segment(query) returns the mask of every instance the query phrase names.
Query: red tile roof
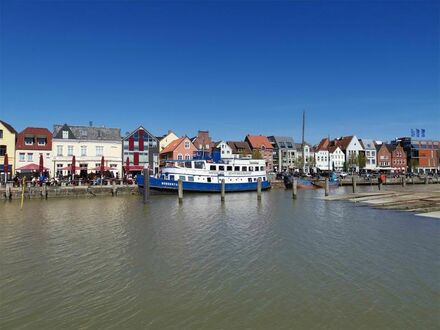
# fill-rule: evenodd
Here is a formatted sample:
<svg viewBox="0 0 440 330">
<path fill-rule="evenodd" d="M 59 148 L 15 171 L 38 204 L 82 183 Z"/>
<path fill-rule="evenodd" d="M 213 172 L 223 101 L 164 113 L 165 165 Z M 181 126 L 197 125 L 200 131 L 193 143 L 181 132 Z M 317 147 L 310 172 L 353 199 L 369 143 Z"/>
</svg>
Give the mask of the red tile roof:
<svg viewBox="0 0 440 330">
<path fill-rule="evenodd" d="M 350 143 L 353 138 L 353 136 L 344 136 L 346 137 L 342 137 L 336 140 L 334 140 L 336 146 L 339 146 L 341 150 L 346 150 L 346 149 Z"/>
<path fill-rule="evenodd" d="M 317 151 L 317 152 L 321 150 L 328 150 L 329 148 L 329 146 L 330 142 L 328 138 L 325 138 L 321 140 L 319 144 L 316 148 L 315 151 Z"/>
<path fill-rule="evenodd" d="M 183 138 L 179 138 L 173 141 L 164 148 L 160 153 L 161 154 L 170 153 L 168 152 L 173 152 L 182 141 L 186 139 L 186 137 L 181 137 Z"/>
<path fill-rule="evenodd" d="M 273 147 L 272 145 L 266 136 L 264 136 L 258 135 L 260 136 L 254 135 L 247 135 L 246 138 L 252 148 L 257 149 L 261 148 L 263 146 L 267 149 L 273 149 Z"/>
<path fill-rule="evenodd" d="M 21 132 L 17 135 L 16 150 L 52 150 L 52 134 L 47 128 L 27 127 Z M 38 145 L 36 139 L 33 145 L 25 145 L 25 137 L 33 136 L 34 138 L 41 137 L 46 137 L 46 145 L 42 146 Z"/>
</svg>

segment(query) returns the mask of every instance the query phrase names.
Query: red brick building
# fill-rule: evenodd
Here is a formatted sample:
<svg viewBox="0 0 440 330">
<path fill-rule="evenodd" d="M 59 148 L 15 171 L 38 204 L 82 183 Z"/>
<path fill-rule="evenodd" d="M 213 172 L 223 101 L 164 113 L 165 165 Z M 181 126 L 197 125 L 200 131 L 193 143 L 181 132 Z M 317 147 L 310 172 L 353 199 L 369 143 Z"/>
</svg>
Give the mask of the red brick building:
<svg viewBox="0 0 440 330">
<path fill-rule="evenodd" d="M 209 131 L 204 131 L 200 130 L 199 129 L 198 134 L 194 139 L 193 137 L 192 142 L 202 155 L 210 155 L 212 150 L 215 146 L 215 145 L 210 136 L 209 135 Z"/>
<path fill-rule="evenodd" d="M 39 164 L 40 156 L 41 154 L 43 157 L 43 165 L 50 170 L 51 168 L 52 144 L 53 134 L 46 128 L 29 127 L 17 134 L 16 151 L 16 170 L 32 164 Z"/>
<path fill-rule="evenodd" d="M 273 147 L 271 143 L 267 137 L 259 135 L 260 136 L 254 135 L 247 135 L 245 139 L 245 140 L 249 145 L 251 149 L 253 152 L 257 151 L 259 152 L 266 163 L 266 170 L 269 172 L 273 171 Z"/>
<path fill-rule="evenodd" d="M 391 168 L 395 170 L 402 171 L 406 171 L 407 169 L 407 156 L 405 151 L 401 145 L 400 144 L 396 145 L 391 145 L 390 143 L 387 147 L 391 153 Z"/>
<path fill-rule="evenodd" d="M 160 161 L 171 160 L 181 160 L 188 159 L 186 160 L 192 159 L 194 154 L 197 150 L 197 149 L 188 137 L 183 137 L 173 141 L 163 149 L 160 153 Z"/>
<path fill-rule="evenodd" d="M 377 167 L 380 169 L 391 169 L 392 156 L 390 151 L 385 143 L 376 146 L 377 153 Z"/>
</svg>

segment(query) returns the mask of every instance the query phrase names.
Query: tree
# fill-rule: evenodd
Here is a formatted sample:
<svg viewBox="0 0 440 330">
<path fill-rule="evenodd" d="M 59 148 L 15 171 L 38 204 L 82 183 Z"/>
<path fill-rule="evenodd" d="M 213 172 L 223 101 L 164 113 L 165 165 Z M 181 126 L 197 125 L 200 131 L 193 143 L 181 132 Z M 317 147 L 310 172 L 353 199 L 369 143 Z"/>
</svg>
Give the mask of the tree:
<svg viewBox="0 0 440 330">
<path fill-rule="evenodd" d="M 359 153 L 358 158 L 358 164 L 360 169 L 362 169 L 366 167 L 366 157 L 364 153 Z"/>
<path fill-rule="evenodd" d="M 302 156 L 298 156 L 296 163 L 296 167 L 299 168 L 303 168 L 304 164 L 303 158 Z"/>
<path fill-rule="evenodd" d="M 259 150 L 253 150 L 252 153 L 252 159 L 261 159 L 263 158 Z"/>
<path fill-rule="evenodd" d="M 409 167 L 410 172 L 416 172 L 419 166 L 419 163 L 417 158 L 412 158 L 410 161 L 410 169 Z"/>
<path fill-rule="evenodd" d="M 343 171 L 346 172 L 348 171 L 348 166 L 346 161 L 344 161 L 343 164 Z"/>
<path fill-rule="evenodd" d="M 309 167 L 315 167 L 315 160 L 314 156 L 310 156 L 308 157 L 307 158 L 307 163 Z"/>
<path fill-rule="evenodd" d="M 351 153 L 348 160 L 348 166 L 350 170 L 351 170 L 359 165 L 358 160 L 358 155 L 357 157 L 356 153 Z"/>
</svg>

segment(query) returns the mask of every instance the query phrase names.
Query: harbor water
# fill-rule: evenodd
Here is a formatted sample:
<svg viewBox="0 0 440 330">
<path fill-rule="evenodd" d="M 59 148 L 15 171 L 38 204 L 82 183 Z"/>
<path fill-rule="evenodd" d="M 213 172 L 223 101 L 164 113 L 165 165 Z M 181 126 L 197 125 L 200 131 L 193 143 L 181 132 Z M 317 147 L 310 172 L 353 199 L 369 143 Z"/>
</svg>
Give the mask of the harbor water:
<svg viewBox="0 0 440 330">
<path fill-rule="evenodd" d="M 324 190 L 300 191 L 297 199 L 293 200 L 290 192 L 282 190 L 264 192 L 259 202 L 255 193 L 226 194 L 226 203 L 220 203 L 220 194 L 185 194 L 183 203 L 179 204 L 176 195 L 155 195 L 147 205 L 142 204 L 142 198 L 135 196 L 25 201 L 24 209 L 20 210 L 18 201 L 0 203 L 0 329 L 438 329 L 440 321 L 440 222 L 436 219 L 417 217 L 409 213 L 371 209 L 346 202 L 332 202 L 320 200 Z"/>
</svg>

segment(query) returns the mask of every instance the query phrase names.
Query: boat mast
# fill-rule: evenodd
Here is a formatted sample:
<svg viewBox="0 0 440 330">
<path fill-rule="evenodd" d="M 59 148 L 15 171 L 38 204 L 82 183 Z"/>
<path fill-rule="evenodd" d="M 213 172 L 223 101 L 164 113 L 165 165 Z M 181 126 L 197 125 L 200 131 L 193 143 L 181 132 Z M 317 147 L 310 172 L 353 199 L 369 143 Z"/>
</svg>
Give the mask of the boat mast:
<svg viewBox="0 0 440 330">
<path fill-rule="evenodd" d="M 330 167 L 330 136 L 328 133 L 328 167 L 329 175 L 331 170 Z"/>
<path fill-rule="evenodd" d="M 305 173 L 306 164 L 305 153 L 305 142 L 304 138 L 305 122 L 305 111 L 303 111 L 303 115 L 302 130 L 302 149 L 303 167 L 303 173 Z"/>
</svg>

